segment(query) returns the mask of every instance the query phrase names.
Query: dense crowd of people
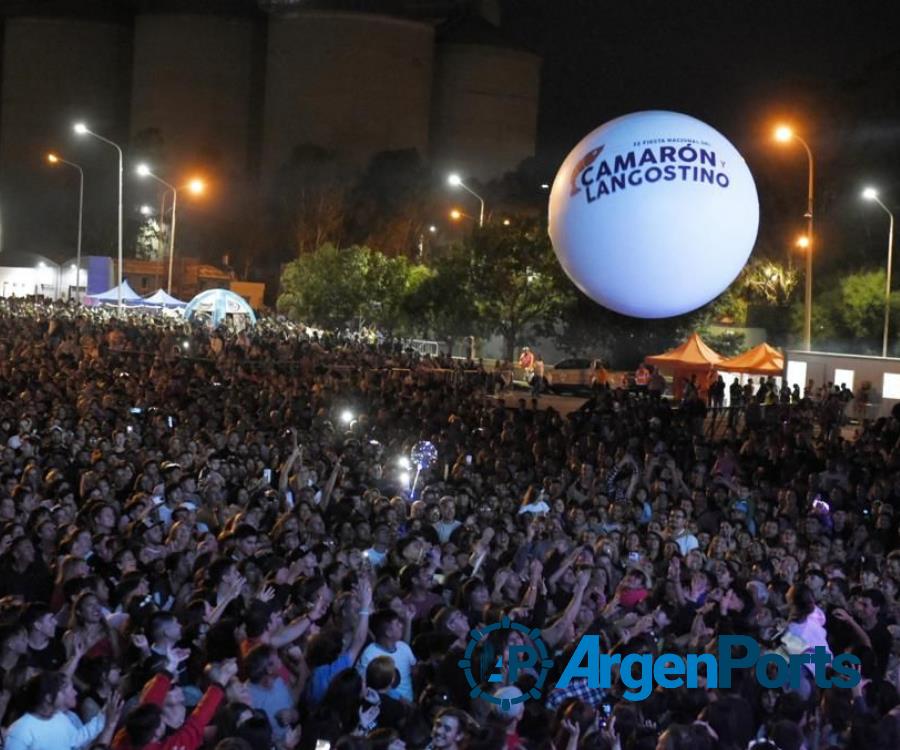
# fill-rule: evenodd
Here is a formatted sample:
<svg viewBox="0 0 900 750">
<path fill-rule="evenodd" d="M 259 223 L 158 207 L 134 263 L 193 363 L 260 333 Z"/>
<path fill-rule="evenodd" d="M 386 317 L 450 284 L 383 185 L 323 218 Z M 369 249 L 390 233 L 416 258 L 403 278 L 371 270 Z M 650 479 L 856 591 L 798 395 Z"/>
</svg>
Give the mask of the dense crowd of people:
<svg viewBox="0 0 900 750">
<path fill-rule="evenodd" d="M 197 750 L 330 750 L 630 750 L 781 750 L 897 747 L 900 742 L 900 663 L 898 643 L 900 420 L 886 417 L 866 425 L 851 442 L 835 426 L 835 392 L 767 403 L 710 434 L 698 398 L 680 407 L 646 393 L 598 386 L 586 404 L 565 417 L 528 399 L 509 409 L 491 395 L 498 380 L 475 363 L 420 356 L 386 339 L 373 342 L 315 334 L 273 317 L 241 332 L 190 326 L 179 319 L 129 316 L 68 305 L 2 300 L 0 306 L 0 711 L 7 750 Z M 749 671 L 729 688 L 658 689 L 644 702 L 624 701 L 621 680 L 604 690 L 577 679 L 564 689 L 553 687 L 581 635 L 595 635 L 610 653 L 704 652 L 722 634 L 749 634 L 772 649 L 796 654 L 820 647 L 858 655 L 863 679 L 856 688 L 764 689 Z M 536 681 L 529 669 L 496 687 L 494 658 L 526 639 L 503 628 L 479 642 L 482 689 L 511 701 L 503 707 L 473 696 L 460 662 L 472 630 L 507 618 L 538 631 L 556 663 L 540 697 L 515 703 Z M 420 440 L 433 444 L 437 458 L 417 474 L 409 453 Z"/>
</svg>

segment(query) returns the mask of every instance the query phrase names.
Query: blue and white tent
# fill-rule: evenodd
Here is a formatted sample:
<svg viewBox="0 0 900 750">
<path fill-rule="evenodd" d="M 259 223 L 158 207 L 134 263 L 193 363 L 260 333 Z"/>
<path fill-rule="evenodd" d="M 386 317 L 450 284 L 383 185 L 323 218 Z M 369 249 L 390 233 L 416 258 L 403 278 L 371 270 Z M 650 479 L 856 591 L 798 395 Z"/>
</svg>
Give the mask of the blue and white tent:
<svg viewBox="0 0 900 750">
<path fill-rule="evenodd" d="M 222 289 L 210 289 L 201 292 L 193 298 L 184 311 L 184 316 L 189 320 L 196 318 L 207 322 L 215 327 L 228 320 L 233 320 L 242 326 L 256 324 L 256 316 L 253 310 L 244 298 L 230 290 Z"/>
<path fill-rule="evenodd" d="M 119 300 L 119 288 L 118 286 L 103 292 L 85 297 L 85 303 L 92 304 L 117 305 Z M 147 306 L 145 300 L 130 287 L 126 279 L 122 281 L 121 288 L 121 297 L 123 305 L 134 307 L 137 306 Z"/>
</svg>

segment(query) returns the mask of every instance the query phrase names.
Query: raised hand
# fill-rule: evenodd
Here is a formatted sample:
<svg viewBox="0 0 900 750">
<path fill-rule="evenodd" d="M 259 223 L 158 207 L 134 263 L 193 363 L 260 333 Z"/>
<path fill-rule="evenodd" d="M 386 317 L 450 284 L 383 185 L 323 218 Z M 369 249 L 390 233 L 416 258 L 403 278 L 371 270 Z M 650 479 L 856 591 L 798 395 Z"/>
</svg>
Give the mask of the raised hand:
<svg viewBox="0 0 900 750">
<path fill-rule="evenodd" d="M 577 721 L 573 721 L 570 719 L 563 719 L 561 723 L 563 728 L 577 745 L 577 739 L 580 734 L 580 725 Z"/>
<path fill-rule="evenodd" d="M 106 722 L 106 726 L 113 726 L 118 723 L 125 702 L 117 688 L 111 694 L 104 707 L 104 715 Z"/>
<path fill-rule="evenodd" d="M 296 726 L 289 728 L 285 733 L 282 740 L 282 744 L 285 750 L 292 750 L 299 746 L 302 734 L 301 725 L 296 725 Z"/>
<path fill-rule="evenodd" d="M 380 713 L 380 706 L 377 705 L 369 707 L 368 709 L 359 708 L 359 723 L 361 727 L 367 730 L 374 725 Z"/>
<path fill-rule="evenodd" d="M 372 603 L 373 596 L 372 581 L 366 576 L 362 576 L 359 581 L 358 588 L 361 607 L 363 609 L 369 609 Z"/>
<path fill-rule="evenodd" d="M 190 650 L 168 646 L 166 653 L 166 663 L 167 671 L 173 674 L 177 674 L 181 663 L 188 659 L 190 655 Z"/>
<path fill-rule="evenodd" d="M 238 673 L 238 667 L 235 659 L 227 659 L 221 662 L 212 664 L 207 667 L 207 674 L 210 680 L 223 686 L 227 685 Z"/>
<path fill-rule="evenodd" d="M 576 574 L 576 586 L 582 590 L 586 589 L 591 579 L 591 570 L 587 568 L 581 568 Z"/>
<path fill-rule="evenodd" d="M 246 578 L 240 575 L 236 575 L 225 583 L 220 596 L 223 602 L 230 602 L 237 598 L 241 593 L 246 583 Z"/>
</svg>

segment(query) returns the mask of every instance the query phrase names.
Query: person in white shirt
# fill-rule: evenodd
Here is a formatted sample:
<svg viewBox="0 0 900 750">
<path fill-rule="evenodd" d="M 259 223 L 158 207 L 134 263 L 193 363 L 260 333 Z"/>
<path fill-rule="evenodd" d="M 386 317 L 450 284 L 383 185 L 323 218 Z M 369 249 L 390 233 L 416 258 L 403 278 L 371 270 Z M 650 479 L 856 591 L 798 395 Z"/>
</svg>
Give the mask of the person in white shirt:
<svg viewBox="0 0 900 750">
<path fill-rule="evenodd" d="M 686 512 L 680 508 L 674 508 L 669 515 L 669 538 L 677 544 L 681 555 L 685 556 L 691 551 L 699 547 L 699 543 L 696 537 L 687 530 L 686 525 Z"/>
<path fill-rule="evenodd" d="M 78 700 L 70 678 L 58 672 L 44 672 L 32 678 L 25 686 L 25 703 L 28 711 L 10 726 L 5 746 L 9 750 L 76 750 L 87 747 L 100 735 L 105 734 L 100 744 L 108 744 L 121 712 L 122 704 L 120 697 L 115 693 L 104 706 L 104 710 L 86 724 L 82 724 L 76 715 L 71 712 Z"/>
<path fill-rule="evenodd" d="M 397 686 L 387 692 L 392 698 L 413 702 L 412 668 L 416 663 L 416 659 L 409 645 L 402 640 L 405 627 L 403 618 L 392 609 L 383 609 L 375 612 L 369 620 L 370 628 L 375 637 L 375 641 L 369 644 L 362 653 L 357 664 L 358 671 L 364 676 L 369 663 L 377 657 L 386 656 L 391 658 L 400 676 L 400 680 Z"/>
<path fill-rule="evenodd" d="M 550 512 L 551 508 L 547 501 L 547 492 L 542 488 L 538 491 L 535 486 L 531 486 L 524 495 L 518 510 L 518 515 L 529 513 L 536 515 L 544 515 Z"/>
<path fill-rule="evenodd" d="M 442 544 L 447 543 L 455 530 L 462 525 L 461 522 L 455 519 L 455 502 L 452 496 L 446 496 L 441 498 L 439 505 L 441 514 L 440 520 L 432 525 L 438 534 L 439 539 Z"/>
<path fill-rule="evenodd" d="M 372 546 L 364 551 L 363 555 L 370 564 L 375 568 L 379 568 L 386 562 L 391 542 L 391 532 L 389 527 L 385 524 L 380 524 L 375 527 L 373 534 L 373 542 Z"/>
</svg>

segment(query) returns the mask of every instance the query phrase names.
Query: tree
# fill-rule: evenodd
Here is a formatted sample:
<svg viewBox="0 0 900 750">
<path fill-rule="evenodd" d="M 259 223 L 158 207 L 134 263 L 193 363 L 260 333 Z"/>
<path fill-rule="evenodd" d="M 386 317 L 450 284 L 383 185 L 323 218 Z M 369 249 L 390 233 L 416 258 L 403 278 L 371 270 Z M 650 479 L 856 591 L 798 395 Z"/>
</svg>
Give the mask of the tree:
<svg viewBox="0 0 900 750">
<path fill-rule="evenodd" d="M 784 305 L 789 303 L 799 282 L 799 272 L 794 267 L 787 267 L 775 261 L 756 259 L 747 264 L 738 278 L 736 285 L 740 290 L 745 292 L 750 301 L 759 301 L 773 305 Z"/>
<path fill-rule="evenodd" d="M 461 249 L 469 255 L 470 269 L 469 274 L 474 317 L 488 330 L 504 337 L 506 359 L 512 359 L 516 348 L 529 330 L 536 327 L 550 333 L 558 322 L 573 292 L 571 285 L 565 278 L 551 246 L 545 223 L 530 219 L 517 219 L 511 225 L 489 224 L 475 231 Z"/>
<path fill-rule="evenodd" d="M 276 223 L 287 236 L 298 253 L 310 253 L 328 243 L 341 245 L 344 235 L 344 222 L 349 182 L 348 175 L 334 152 L 314 145 L 304 144 L 295 148 L 290 159 L 279 172 L 276 179 L 275 198 Z"/>
<path fill-rule="evenodd" d="M 411 264 L 403 257 L 389 258 L 381 253 L 366 247 L 353 246 L 340 249 L 331 244 L 326 244 L 314 252 L 303 255 L 285 266 L 281 279 L 282 292 L 278 299 L 278 309 L 294 317 L 320 326 L 332 328 L 376 324 L 390 331 L 406 325 L 406 300 L 424 280 L 426 273 L 423 268 Z"/>
<path fill-rule="evenodd" d="M 415 148 L 380 152 L 374 156 L 349 195 L 346 228 L 349 241 L 378 248 L 387 255 L 412 255 L 418 247 L 420 237 L 426 229 L 425 217 L 435 214 L 431 207 L 431 175 Z"/>
<path fill-rule="evenodd" d="M 135 243 L 135 257 L 144 260 L 155 260 L 162 259 L 165 254 L 165 250 L 163 246 L 163 239 L 164 233 L 158 222 L 154 218 L 150 218 L 140 224 L 137 231 L 137 235 Z"/>
<path fill-rule="evenodd" d="M 812 317 L 813 338 L 816 348 L 823 350 L 840 350 L 862 353 L 880 353 L 883 331 L 885 271 L 863 271 L 843 276 L 817 293 L 813 300 Z M 802 303 L 797 303 L 792 311 L 792 321 L 795 332 L 802 331 L 804 307 Z M 891 294 L 891 310 L 892 320 L 898 320 L 897 315 L 900 310 L 900 292 Z M 889 342 L 896 339 L 896 327 Z"/>
<path fill-rule="evenodd" d="M 468 249 L 458 244 L 448 249 L 446 253 L 436 259 L 407 301 L 407 316 L 416 332 L 426 338 L 435 338 L 445 342 L 452 353 L 455 340 L 469 335 L 479 336 L 486 332 L 477 312 L 472 285 L 472 266 Z"/>
</svg>

